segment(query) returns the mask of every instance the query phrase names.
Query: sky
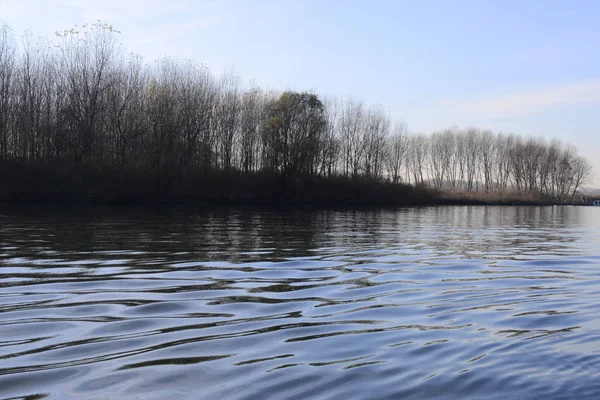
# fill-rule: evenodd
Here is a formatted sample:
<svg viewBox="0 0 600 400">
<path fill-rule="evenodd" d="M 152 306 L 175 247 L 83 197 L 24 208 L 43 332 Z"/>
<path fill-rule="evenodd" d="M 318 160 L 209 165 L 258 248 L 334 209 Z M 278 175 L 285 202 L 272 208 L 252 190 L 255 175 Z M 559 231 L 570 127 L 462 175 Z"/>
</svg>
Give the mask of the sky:
<svg viewBox="0 0 600 400">
<path fill-rule="evenodd" d="M 593 186 L 600 187 L 600 26 L 600 2 L 596 0 L 561 1 L 521 0 L 418 0 L 20 0 L 0 0 L 0 20 L 21 34 L 27 31 L 34 36 L 51 37 L 54 32 L 99 20 L 111 24 L 120 31 L 119 39 L 127 50 L 141 55 L 149 61 L 166 56 L 178 59 L 193 59 L 208 66 L 216 74 L 232 69 L 245 80 L 269 89 L 312 90 L 320 94 L 359 99 L 384 106 L 395 120 L 404 120 L 412 132 L 431 132 L 454 126 L 465 128 L 473 126 L 494 131 L 557 138 L 576 146 L 595 166 Z"/>
</svg>

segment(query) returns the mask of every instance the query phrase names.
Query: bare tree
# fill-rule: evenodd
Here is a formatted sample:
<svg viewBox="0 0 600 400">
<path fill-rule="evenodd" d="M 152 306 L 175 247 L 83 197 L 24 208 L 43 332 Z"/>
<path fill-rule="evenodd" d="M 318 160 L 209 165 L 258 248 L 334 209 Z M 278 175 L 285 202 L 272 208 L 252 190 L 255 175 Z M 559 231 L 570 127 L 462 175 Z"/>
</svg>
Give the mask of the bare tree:
<svg viewBox="0 0 600 400">
<path fill-rule="evenodd" d="M 72 162 L 74 166 L 101 160 L 93 160 L 94 156 L 102 156 L 102 149 L 96 151 L 95 146 L 102 146 L 101 138 L 102 118 L 107 104 L 105 95 L 108 89 L 114 82 L 113 68 L 115 64 L 115 58 L 117 47 L 114 35 L 116 31 L 109 25 L 98 23 L 89 26 L 85 25 L 80 28 L 74 28 L 57 34 L 62 40 L 60 44 L 62 79 L 68 102 L 62 111 L 64 119 L 69 121 L 68 135 Z"/>
<path fill-rule="evenodd" d="M 147 80 L 147 75 L 139 57 L 133 56 L 128 60 L 123 62 L 115 73 L 114 78 L 114 85 L 107 90 L 108 104 L 109 136 L 114 159 L 118 169 L 122 171 L 127 167 L 132 165 L 137 156 L 136 151 L 140 144 L 138 140 L 143 134 L 146 127 L 144 117 L 139 111 L 145 108 L 145 95 Z"/>
<path fill-rule="evenodd" d="M 389 175 L 393 183 L 397 184 L 402 182 L 402 170 L 405 166 L 406 162 L 408 146 L 408 141 L 409 139 L 407 125 L 401 121 L 400 123 L 395 124 L 393 134 L 388 140 L 386 158 L 386 163 Z"/>
<path fill-rule="evenodd" d="M 364 166 L 363 168 L 366 179 L 376 181 L 382 173 L 384 158 L 384 149 L 385 143 L 389 134 L 390 124 L 389 118 L 382 107 L 376 106 L 368 110 L 362 139 L 364 150 Z"/>
<path fill-rule="evenodd" d="M 9 121 L 13 107 L 13 97 L 15 68 L 16 48 L 11 30 L 5 25 L 0 26 L 0 159 L 7 160 L 9 156 Z"/>
<path fill-rule="evenodd" d="M 314 92 L 268 92 L 256 87 L 246 89 L 239 77 L 227 72 L 217 81 L 207 68 L 192 62 L 165 59 L 148 66 L 139 56 L 124 56 L 113 26 L 97 23 L 59 32 L 54 42 L 32 42 L 27 36 L 19 48 L 8 26 L 0 27 L 0 164 L 6 168 L 16 161 L 24 166 L 44 166 L 61 173 L 75 186 L 86 187 L 84 180 L 99 177 L 108 181 L 116 175 L 124 188 L 131 181 L 154 187 L 157 195 L 166 194 L 173 188 L 192 188 L 205 177 L 227 171 L 227 176 L 275 172 L 285 176 L 332 178 L 339 175 L 358 181 L 379 181 L 385 178 L 395 184 L 407 182 L 453 190 L 510 190 L 543 194 L 561 200 L 573 199 L 591 177 L 591 165 L 575 148 L 555 141 L 469 129 L 450 128 L 430 135 L 409 135 L 403 123 L 394 124 L 383 107 L 352 100 L 341 102 L 331 99 L 323 101 Z"/>
<path fill-rule="evenodd" d="M 497 163 L 496 154 L 497 147 L 495 144 L 495 139 L 493 133 L 490 131 L 485 131 L 481 133 L 479 145 L 481 166 L 483 170 L 484 188 L 486 192 L 490 191 L 494 185 L 493 178 L 493 170 Z"/>
<path fill-rule="evenodd" d="M 343 162 L 343 170 L 345 176 L 351 176 L 354 180 L 360 176 L 364 163 L 365 151 L 366 153 L 364 138 L 364 134 L 366 122 L 366 115 L 363 103 L 350 100 L 344 104 L 340 122 L 340 134 Z"/>
<path fill-rule="evenodd" d="M 340 119 L 341 104 L 335 99 L 327 99 L 324 103 L 326 114 L 326 127 L 323 136 L 323 140 L 321 148 L 322 152 L 320 158 L 321 159 L 320 174 L 331 178 L 336 171 L 339 160 L 341 143 L 338 135 Z"/>
<path fill-rule="evenodd" d="M 259 167 L 260 153 L 260 127 L 264 118 L 265 108 L 265 94 L 260 88 L 253 88 L 242 95 L 240 130 L 241 136 L 241 170 L 246 173 L 257 171 Z"/>
<path fill-rule="evenodd" d="M 420 186 L 425 184 L 424 173 L 426 168 L 429 149 L 429 143 L 426 136 L 421 134 L 415 136 L 411 136 L 408 141 L 408 151 L 407 155 L 408 169 L 413 179 L 413 183 Z"/>
<path fill-rule="evenodd" d="M 579 156 L 573 160 L 573 175 L 571 189 L 571 200 L 572 202 L 577 192 L 580 188 L 591 180 L 592 176 L 592 171 L 593 169 L 591 163 L 583 157 Z"/>
<path fill-rule="evenodd" d="M 241 99 L 240 78 L 228 72 L 223 75 L 220 82 L 217 98 L 215 104 L 213 129 L 218 144 L 219 164 L 220 168 L 224 170 L 229 170 L 233 168 L 234 150 L 235 142 L 238 136 L 241 116 Z"/>
<path fill-rule="evenodd" d="M 206 68 L 187 61 L 183 70 L 177 96 L 181 104 L 179 109 L 182 135 L 185 148 L 182 161 L 185 171 L 196 164 L 198 147 L 202 138 L 206 136 L 209 129 L 217 91 L 212 76 Z M 227 168 L 231 167 L 233 140 L 235 136 L 237 126 L 233 125 L 232 131 L 226 131 L 221 144 L 223 150 L 222 159 Z M 238 118 L 236 102 L 234 112 L 234 125 Z"/>
</svg>

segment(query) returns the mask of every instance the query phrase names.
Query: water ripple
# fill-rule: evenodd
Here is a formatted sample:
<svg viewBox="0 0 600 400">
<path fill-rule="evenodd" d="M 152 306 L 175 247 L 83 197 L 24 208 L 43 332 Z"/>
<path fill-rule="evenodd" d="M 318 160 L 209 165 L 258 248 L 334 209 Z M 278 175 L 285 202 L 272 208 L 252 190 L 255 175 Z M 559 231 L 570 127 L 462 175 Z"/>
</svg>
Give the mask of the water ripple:
<svg viewBox="0 0 600 400">
<path fill-rule="evenodd" d="M 600 209 L 580 207 L 434 207 L 380 211 L 328 211 L 188 210 L 6 209 L 0 229 L 0 397 L 9 399 L 90 398 L 366 399 L 419 398 L 600 398 L 600 267 Z"/>
</svg>

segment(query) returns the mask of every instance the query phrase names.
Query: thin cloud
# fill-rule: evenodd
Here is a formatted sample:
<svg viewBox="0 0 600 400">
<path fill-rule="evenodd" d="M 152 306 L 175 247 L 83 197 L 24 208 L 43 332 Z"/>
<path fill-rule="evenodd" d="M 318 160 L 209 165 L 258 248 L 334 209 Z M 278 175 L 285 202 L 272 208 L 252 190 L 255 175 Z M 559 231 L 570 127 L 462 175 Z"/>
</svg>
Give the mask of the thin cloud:
<svg viewBox="0 0 600 400">
<path fill-rule="evenodd" d="M 590 103 L 600 102 L 600 79 L 571 83 L 561 83 L 539 88 L 525 90 L 494 96 L 457 100 L 451 99 L 443 100 L 440 105 L 448 110 L 461 115 L 465 114 L 486 119 L 520 117 L 548 110 L 552 107 L 562 105 Z"/>
</svg>

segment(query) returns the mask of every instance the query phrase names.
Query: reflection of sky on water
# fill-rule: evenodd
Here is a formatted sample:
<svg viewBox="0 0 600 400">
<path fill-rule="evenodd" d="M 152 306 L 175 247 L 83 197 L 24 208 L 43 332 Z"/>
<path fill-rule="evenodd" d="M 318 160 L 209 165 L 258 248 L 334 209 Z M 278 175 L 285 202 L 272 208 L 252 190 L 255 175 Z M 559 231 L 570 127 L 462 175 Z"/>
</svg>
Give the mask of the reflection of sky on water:
<svg viewBox="0 0 600 400">
<path fill-rule="evenodd" d="M 275 399 L 291 393 L 298 398 L 371 398 L 375 392 L 382 398 L 470 398 L 559 397 L 565 393 L 578 398 L 597 398 L 600 393 L 597 372 L 600 365 L 598 304 L 600 300 L 600 207 L 431 207 L 393 210 L 337 211 L 262 211 L 255 209 L 176 209 L 172 211 L 141 209 L 6 209 L 0 213 L 0 397 L 48 396 L 82 398 L 175 397 L 182 392 L 209 398 Z"/>
</svg>

